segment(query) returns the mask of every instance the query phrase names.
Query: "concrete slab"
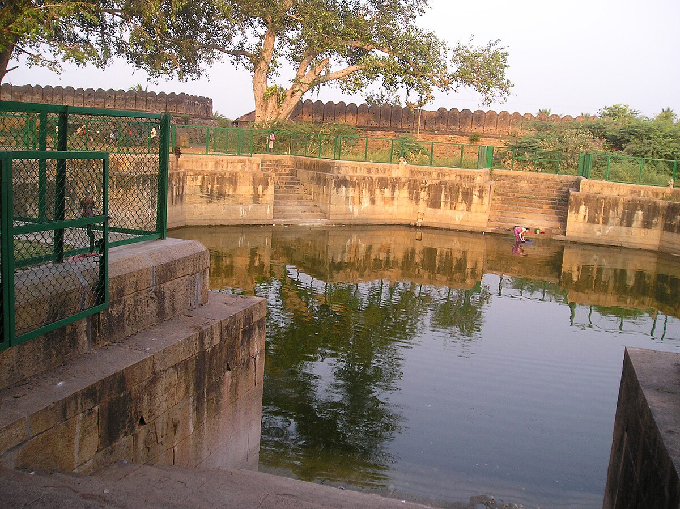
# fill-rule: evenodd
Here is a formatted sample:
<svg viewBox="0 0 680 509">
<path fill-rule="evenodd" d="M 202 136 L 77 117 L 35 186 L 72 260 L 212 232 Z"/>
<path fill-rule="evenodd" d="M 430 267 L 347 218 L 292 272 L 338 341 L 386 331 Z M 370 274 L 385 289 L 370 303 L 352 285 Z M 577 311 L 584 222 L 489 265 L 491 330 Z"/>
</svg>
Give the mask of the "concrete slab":
<svg viewBox="0 0 680 509">
<path fill-rule="evenodd" d="M 82 477 L 76 475 L 38 472 L 26 472 L 0 469 L 0 498 L 5 509 L 102 508 L 148 509 L 153 508 L 180 509 L 206 509 L 225 508 L 254 509 L 365 509 L 423 509 L 427 506 L 378 496 L 309 483 L 252 471 L 238 470 L 233 471 L 192 469 L 177 467 L 153 467 L 119 463 L 94 476 Z M 459 507 L 475 507 L 466 504 Z"/>
</svg>

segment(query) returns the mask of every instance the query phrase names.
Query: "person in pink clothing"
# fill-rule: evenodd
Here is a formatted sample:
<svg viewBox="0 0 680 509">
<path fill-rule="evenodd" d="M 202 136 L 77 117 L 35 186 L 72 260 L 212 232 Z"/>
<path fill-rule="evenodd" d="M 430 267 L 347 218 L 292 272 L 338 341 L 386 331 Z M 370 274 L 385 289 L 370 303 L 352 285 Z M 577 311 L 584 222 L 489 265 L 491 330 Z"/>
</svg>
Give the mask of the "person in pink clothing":
<svg viewBox="0 0 680 509">
<path fill-rule="evenodd" d="M 513 229 L 514 236 L 515 234 L 516 243 L 523 243 L 526 241 L 525 236 L 525 234 L 528 230 L 528 228 L 519 226 L 515 226 Z"/>
</svg>

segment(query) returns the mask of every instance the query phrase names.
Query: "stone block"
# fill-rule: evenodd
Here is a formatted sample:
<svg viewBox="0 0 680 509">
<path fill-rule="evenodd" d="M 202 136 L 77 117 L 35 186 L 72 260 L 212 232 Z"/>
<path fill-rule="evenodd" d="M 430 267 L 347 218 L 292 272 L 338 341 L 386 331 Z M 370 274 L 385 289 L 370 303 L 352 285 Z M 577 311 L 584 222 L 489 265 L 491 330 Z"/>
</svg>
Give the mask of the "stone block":
<svg viewBox="0 0 680 509">
<path fill-rule="evenodd" d="M 98 426 L 99 416 L 96 408 L 76 416 L 51 428 L 27 441 L 17 453 L 16 462 L 16 468 L 40 468 L 48 470 L 73 471 L 79 465 L 89 460 L 96 452 L 98 441 Z"/>
</svg>

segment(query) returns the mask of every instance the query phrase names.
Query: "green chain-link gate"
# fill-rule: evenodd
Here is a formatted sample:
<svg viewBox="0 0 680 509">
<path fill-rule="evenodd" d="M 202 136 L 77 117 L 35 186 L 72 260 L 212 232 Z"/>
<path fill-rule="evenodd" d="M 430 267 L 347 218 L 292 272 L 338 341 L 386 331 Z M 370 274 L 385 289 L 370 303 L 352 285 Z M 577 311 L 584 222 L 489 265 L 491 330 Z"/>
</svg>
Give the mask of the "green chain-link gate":
<svg viewBox="0 0 680 509">
<path fill-rule="evenodd" d="M 165 237 L 167 221 L 167 171 L 169 155 L 170 115 L 66 106 L 0 101 L 0 162 L 1 176 L 0 211 L 1 298 L 2 302 L 0 350 L 51 331 L 108 307 L 108 247 Z"/>
</svg>

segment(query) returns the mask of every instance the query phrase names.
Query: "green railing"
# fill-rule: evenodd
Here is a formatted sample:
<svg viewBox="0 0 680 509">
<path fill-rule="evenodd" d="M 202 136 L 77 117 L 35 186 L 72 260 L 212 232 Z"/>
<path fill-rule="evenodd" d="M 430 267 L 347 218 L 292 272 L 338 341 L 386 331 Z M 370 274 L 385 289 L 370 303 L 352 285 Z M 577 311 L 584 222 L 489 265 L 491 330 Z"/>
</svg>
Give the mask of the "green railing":
<svg viewBox="0 0 680 509">
<path fill-rule="evenodd" d="M 676 180 L 678 169 L 678 161 L 634 157 L 611 153 L 587 153 L 517 149 L 477 145 L 413 140 L 406 138 L 385 138 L 366 136 L 314 133 L 258 129 L 226 128 L 207 126 L 172 125 L 171 145 L 178 148 L 181 153 L 238 155 L 271 154 L 285 154 L 327 159 L 383 163 L 396 163 L 403 160 L 409 164 L 436 167 L 475 169 L 488 168 L 538 172 L 577 176 L 619 182 L 664 186 L 668 186 L 671 179 Z"/>
<path fill-rule="evenodd" d="M 286 154 L 326 159 L 386 163 L 397 163 L 402 160 L 414 165 L 479 169 L 490 163 L 490 147 L 470 144 L 457 144 L 440 142 L 420 141 L 404 138 L 395 139 L 366 136 L 297 132 L 259 129 L 225 128 L 206 126 L 172 125 L 171 146 L 179 147 L 180 153 L 242 155 L 265 154 Z"/>
<path fill-rule="evenodd" d="M 109 156 L 107 152 L 0 151 L 0 296 L 2 304 L 0 350 L 54 330 L 108 307 L 108 199 Z"/>
<path fill-rule="evenodd" d="M 166 114 L 97 109 L 67 106 L 0 101 L 0 150 L 77 151 L 102 151 L 110 153 L 109 190 L 109 212 L 110 218 L 109 241 L 112 246 L 165 237 L 167 221 L 167 171 L 170 149 L 170 116 Z M 44 195 L 40 200 L 45 201 Z"/>
</svg>

